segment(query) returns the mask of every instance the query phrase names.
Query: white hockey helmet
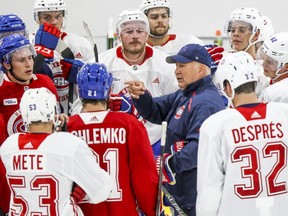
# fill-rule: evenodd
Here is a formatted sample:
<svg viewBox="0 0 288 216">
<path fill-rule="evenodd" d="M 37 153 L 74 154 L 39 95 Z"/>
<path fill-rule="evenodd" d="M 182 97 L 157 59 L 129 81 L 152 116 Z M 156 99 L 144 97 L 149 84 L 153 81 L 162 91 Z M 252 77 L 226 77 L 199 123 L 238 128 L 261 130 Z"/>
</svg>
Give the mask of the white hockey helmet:
<svg viewBox="0 0 288 216">
<path fill-rule="evenodd" d="M 148 10 L 154 8 L 162 7 L 166 7 L 168 9 L 169 17 L 171 17 L 172 13 L 171 6 L 168 0 L 142 0 L 142 1 L 140 5 L 140 9 L 143 13 L 147 15 Z"/>
<path fill-rule="evenodd" d="M 268 38 L 272 36 L 274 34 L 274 30 L 271 20 L 266 16 L 262 16 L 263 25 L 263 29 L 261 31 L 258 41 L 263 41 Z"/>
<path fill-rule="evenodd" d="M 137 9 L 129 9 L 121 12 L 117 21 L 116 26 L 116 32 L 118 36 L 119 37 L 121 33 L 121 30 L 124 24 L 128 22 L 141 22 L 145 24 L 146 30 L 148 33 L 150 32 L 149 23 L 147 18 L 145 14 L 139 10 Z"/>
<path fill-rule="evenodd" d="M 263 27 L 263 21 L 262 17 L 257 9 L 253 8 L 237 8 L 231 13 L 229 19 L 228 17 L 228 22 L 226 27 L 226 31 L 228 31 L 230 26 L 233 21 L 242 21 L 248 23 L 252 26 L 252 33 L 256 33 L 258 29 L 261 31 Z"/>
<path fill-rule="evenodd" d="M 22 97 L 20 104 L 20 111 L 25 125 L 28 125 L 32 123 L 41 122 L 48 122 L 53 121 L 54 125 L 55 123 L 55 118 L 54 118 L 57 111 L 57 103 L 55 95 L 49 90 L 44 87 L 40 87 L 42 88 L 29 89 L 25 91 Z"/>
<path fill-rule="evenodd" d="M 233 94 L 230 99 L 234 98 L 234 94 L 235 94 L 234 90 L 238 87 L 246 83 L 251 82 L 257 81 L 258 77 L 258 68 L 257 64 L 254 60 L 251 55 L 243 51 L 238 51 L 240 52 L 227 53 L 221 60 L 215 73 L 214 77 L 214 81 L 217 88 L 228 98 L 230 98 L 226 94 L 224 90 L 224 81 L 228 80 L 233 90 Z"/>
<path fill-rule="evenodd" d="M 56 11 L 64 11 L 64 18 L 67 14 L 66 4 L 64 0 L 35 0 L 33 8 L 34 10 L 34 20 L 38 22 L 39 22 L 39 12 L 44 12 L 51 11 L 49 12 Z"/>
<path fill-rule="evenodd" d="M 287 63 L 288 63 L 288 32 L 282 32 L 274 35 L 270 37 L 265 40 L 262 46 L 257 54 L 257 59 L 259 59 L 259 55 L 260 56 L 264 54 L 272 59 L 268 62 L 274 62 L 275 69 L 279 70 L 280 69 Z"/>
</svg>

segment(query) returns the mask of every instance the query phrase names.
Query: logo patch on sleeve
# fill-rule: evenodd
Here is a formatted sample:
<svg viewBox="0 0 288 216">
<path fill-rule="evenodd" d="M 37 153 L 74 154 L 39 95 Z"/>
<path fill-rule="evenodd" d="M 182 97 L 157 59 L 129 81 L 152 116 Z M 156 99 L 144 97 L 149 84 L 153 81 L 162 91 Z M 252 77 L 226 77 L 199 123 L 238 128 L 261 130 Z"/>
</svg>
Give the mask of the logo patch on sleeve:
<svg viewBox="0 0 288 216">
<path fill-rule="evenodd" d="M 184 111 L 186 106 L 184 105 L 179 108 L 178 109 L 174 117 L 174 119 L 180 119 L 183 113 L 183 111 Z"/>
<path fill-rule="evenodd" d="M 7 99 L 4 99 L 3 103 L 5 107 L 6 106 L 17 105 L 18 103 L 17 98 L 11 98 Z"/>
</svg>

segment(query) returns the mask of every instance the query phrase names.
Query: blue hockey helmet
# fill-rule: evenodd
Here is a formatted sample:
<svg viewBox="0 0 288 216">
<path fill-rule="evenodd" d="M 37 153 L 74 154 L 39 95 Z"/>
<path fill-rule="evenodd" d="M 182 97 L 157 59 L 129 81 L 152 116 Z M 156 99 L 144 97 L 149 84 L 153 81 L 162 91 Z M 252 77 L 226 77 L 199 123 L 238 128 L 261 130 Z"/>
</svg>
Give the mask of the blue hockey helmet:
<svg viewBox="0 0 288 216">
<path fill-rule="evenodd" d="M 26 36 L 26 26 L 22 19 L 17 16 L 18 15 L 12 14 L 9 14 L 5 15 L 0 15 L 0 38 L 12 33 L 22 34 L 22 35 Z"/>
<path fill-rule="evenodd" d="M 11 58 L 13 54 L 25 48 L 28 48 L 27 51 L 25 50 L 24 54 L 28 56 L 31 55 L 36 56 L 36 53 L 33 46 L 26 37 L 17 34 L 14 34 L 3 37 L 0 41 L 0 61 L 1 63 L 4 62 L 8 64 L 12 63 L 11 62 Z"/>
<path fill-rule="evenodd" d="M 106 67 L 104 64 L 94 63 L 87 63 L 82 67 L 77 76 L 77 80 L 79 93 L 80 98 L 85 99 L 100 100 L 104 100 L 108 98 L 109 97 L 109 93 L 112 83 L 113 78 L 111 73 L 107 71 Z"/>
</svg>

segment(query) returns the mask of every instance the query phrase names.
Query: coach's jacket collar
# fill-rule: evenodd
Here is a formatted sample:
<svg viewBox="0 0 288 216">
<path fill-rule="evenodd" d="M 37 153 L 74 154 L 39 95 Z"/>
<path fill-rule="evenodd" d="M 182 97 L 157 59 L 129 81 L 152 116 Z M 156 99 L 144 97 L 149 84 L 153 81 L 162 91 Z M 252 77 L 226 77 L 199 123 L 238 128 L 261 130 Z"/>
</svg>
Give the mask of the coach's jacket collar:
<svg viewBox="0 0 288 216">
<path fill-rule="evenodd" d="M 191 93 L 199 91 L 203 88 L 206 88 L 208 84 L 212 82 L 212 78 L 211 75 L 209 75 L 195 82 L 188 85 L 183 91 L 183 95 L 185 96 L 189 96 Z"/>
</svg>

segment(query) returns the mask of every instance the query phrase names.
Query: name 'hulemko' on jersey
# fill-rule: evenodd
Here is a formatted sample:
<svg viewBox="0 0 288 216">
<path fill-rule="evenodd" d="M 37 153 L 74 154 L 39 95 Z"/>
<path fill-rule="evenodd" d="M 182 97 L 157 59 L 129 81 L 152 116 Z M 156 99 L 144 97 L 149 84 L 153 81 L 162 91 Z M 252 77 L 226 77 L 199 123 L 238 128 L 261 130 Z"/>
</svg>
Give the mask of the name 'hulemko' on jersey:
<svg viewBox="0 0 288 216">
<path fill-rule="evenodd" d="M 282 124 L 280 123 L 274 123 L 272 122 L 268 124 L 263 124 L 249 125 L 245 127 L 243 127 L 232 129 L 232 132 L 235 144 L 242 142 L 252 141 L 261 139 L 276 138 L 281 138 L 283 137 Z"/>
<path fill-rule="evenodd" d="M 77 136 L 81 138 L 88 144 L 99 144 L 103 143 L 118 144 L 125 144 L 126 142 L 126 130 L 123 128 L 93 128 L 91 129 L 75 130 L 71 132 L 72 134 Z"/>
</svg>

